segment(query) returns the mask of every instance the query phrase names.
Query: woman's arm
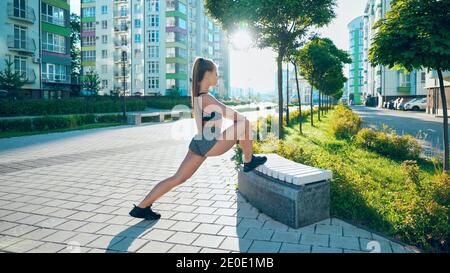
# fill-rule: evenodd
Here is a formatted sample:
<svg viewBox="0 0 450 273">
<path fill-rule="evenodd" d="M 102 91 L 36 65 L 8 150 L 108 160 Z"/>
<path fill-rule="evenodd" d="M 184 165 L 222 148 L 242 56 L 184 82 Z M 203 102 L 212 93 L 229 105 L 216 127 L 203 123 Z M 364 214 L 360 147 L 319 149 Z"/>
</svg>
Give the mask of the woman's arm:
<svg viewBox="0 0 450 273">
<path fill-rule="evenodd" d="M 202 96 L 202 102 L 203 108 L 206 113 L 210 113 L 214 111 L 216 111 L 222 114 L 224 118 L 235 121 L 242 120 L 246 120 L 246 117 L 233 109 L 225 105 L 214 97 L 208 94 L 209 95 L 206 95 Z"/>
</svg>

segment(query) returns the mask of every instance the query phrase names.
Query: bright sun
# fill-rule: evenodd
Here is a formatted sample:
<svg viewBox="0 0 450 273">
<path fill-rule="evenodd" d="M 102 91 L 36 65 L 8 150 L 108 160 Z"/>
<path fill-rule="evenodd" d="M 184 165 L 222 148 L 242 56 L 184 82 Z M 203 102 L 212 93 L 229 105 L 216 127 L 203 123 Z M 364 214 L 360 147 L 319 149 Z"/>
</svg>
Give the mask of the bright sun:
<svg viewBox="0 0 450 273">
<path fill-rule="evenodd" d="M 235 50 L 247 50 L 252 46 L 253 42 L 252 38 L 250 34 L 247 30 L 239 30 L 233 34 L 232 37 L 232 44 Z"/>
</svg>

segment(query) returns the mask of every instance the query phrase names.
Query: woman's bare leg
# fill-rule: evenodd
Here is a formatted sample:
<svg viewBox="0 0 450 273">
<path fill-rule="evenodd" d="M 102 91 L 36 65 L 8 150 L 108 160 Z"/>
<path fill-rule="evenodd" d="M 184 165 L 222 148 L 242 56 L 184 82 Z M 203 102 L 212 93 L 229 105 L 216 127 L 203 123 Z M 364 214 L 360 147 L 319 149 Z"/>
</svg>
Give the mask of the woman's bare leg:
<svg viewBox="0 0 450 273">
<path fill-rule="evenodd" d="M 252 146 L 252 134 L 250 126 L 250 122 L 247 120 L 242 120 L 236 122 L 222 133 L 222 136 L 209 152 L 208 151 L 207 156 L 217 156 L 221 155 L 229 150 L 236 144 L 238 139 L 244 154 L 244 162 L 250 162 L 252 158 L 253 153 Z"/>
<path fill-rule="evenodd" d="M 158 183 L 146 197 L 139 205 L 140 208 L 144 208 L 152 205 L 155 201 L 175 187 L 183 183 L 192 176 L 201 165 L 206 158 L 196 154 L 189 150 L 185 158 L 181 164 L 176 174 Z"/>
</svg>

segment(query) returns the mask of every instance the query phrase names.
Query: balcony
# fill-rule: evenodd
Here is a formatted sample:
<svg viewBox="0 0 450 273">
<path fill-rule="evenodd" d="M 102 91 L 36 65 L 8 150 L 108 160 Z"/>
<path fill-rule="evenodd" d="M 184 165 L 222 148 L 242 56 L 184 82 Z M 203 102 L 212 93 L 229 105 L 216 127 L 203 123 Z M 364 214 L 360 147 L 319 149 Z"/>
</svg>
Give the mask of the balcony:
<svg viewBox="0 0 450 273">
<path fill-rule="evenodd" d="M 35 83 L 36 81 L 36 75 L 34 69 L 28 69 L 26 73 L 26 78 L 28 83 Z"/>
<path fill-rule="evenodd" d="M 114 56 L 114 62 L 117 63 L 123 63 L 123 60 L 122 53 L 115 53 Z M 128 62 L 128 54 L 129 56 L 128 52 L 127 55 L 125 59 L 126 62 Z"/>
<path fill-rule="evenodd" d="M 127 45 L 129 44 L 128 40 L 118 39 L 114 39 L 114 43 L 115 47 L 129 46 Z"/>
<path fill-rule="evenodd" d="M 114 27 L 114 31 L 119 33 L 120 32 L 128 32 L 129 28 L 127 25 L 115 25 Z"/>
<path fill-rule="evenodd" d="M 34 53 L 36 50 L 36 45 L 35 40 L 31 38 L 19 39 L 15 39 L 14 35 L 8 35 L 7 38 L 7 45 L 10 50 L 27 53 Z"/>
<path fill-rule="evenodd" d="M 128 10 L 114 10 L 113 14 L 114 18 L 124 18 L 129 16 L 130 14 Z"/>
<path fill-rule="evenodd" d="M 14 6 L 12 2 L 8 2 L 7 7 L 7 13 L 9 18 L 12 19 L 30 23 L 33 24 L 36 20 L 34 9 L 28 6 L 25 6 L 25 9 L 20 9 Z"/>
<path fill-rule="evenodd" d="M 124 77 L 122 68 L 115 68 L 114 71 L 114 77 L 118 78 L 122 78 Z M 130 75 L 130 70 L 131 69 L 127 68 L 125 70 L 125 77 L 129 77 Z"/>
<path fill-rule="evenodd" d="M 406 86 L 401 86 L 397 87 L 397 92 L 402 93 L 409 93 L 411 89 L 411 86 L 405 85 Z"/>
</svg>

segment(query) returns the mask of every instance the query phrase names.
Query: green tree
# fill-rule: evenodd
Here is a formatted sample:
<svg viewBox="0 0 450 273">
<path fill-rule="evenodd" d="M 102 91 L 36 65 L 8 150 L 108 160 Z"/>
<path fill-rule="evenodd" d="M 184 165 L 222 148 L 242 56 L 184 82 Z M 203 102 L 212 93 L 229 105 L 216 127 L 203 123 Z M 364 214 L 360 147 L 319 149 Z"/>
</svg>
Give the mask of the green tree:
<svg viewBox="0 0 450 273">
<path fill-rule="evenodd" d="M 11 60 L 5 59 L 5 67 L 3 71 L 0 71 L 0 90 L 4 90 L 7 91 L 7 95 L 11 100 L 15 100 L 23 98 L 23 92 L 22 88 L 28 81 L 25 75 L 19 71 L 15 71 L 13 68 L 13 63 Z"/>
<path fill-rule="evenodd" d="M 90 91 L 95 93 L 95 95 L 97 95 L 100 89 L 100 85 L 101 83 L 99 75 L 94 71 L 88 71 L 84 77 L 82 84 L 83 88 Z"/>
<path fill-rule="evenodd" d="M 391 4 L 391 10 L 386 13 L 386 18 L 380 19 L 373 27 L 377 31 L 373 39 L 369 54 L 369 58 L 373 66 L 380 65 L 384 65 L 390 68 L 404 69 L 408 71 L 415 69 L 419 69 L 436 70 L 439 78 L 440 92 L 442 102 L 444 119 L 443 120 L 444 157 L 443 168 L 446 173 L 449 169 L 448 117 L 445 90 L 442 72 L 450 69 L 450 0 L 394 0 Z"/>
<path fill-rule="evenodd" d="M 311 86 L 311 123 L 313 126 L 313 104 L 312 102 L 313 88 L 319 89 L 319 105 L 318 118 L 320 122 L 320 112 L 321 98 L 320 93 L 326 92 L 326 94 L 330 95 L 337 91 L 336 87 L 344 84 L 346 80 L 342 73 L 344 63 L 351 63 L 351 58 L 345 51 L 338 49 L 330 39 L 315 37 L 302 48 L 298 52 L 296 61 L 300 69 L 301 75 L 308 81 Z"/>
<path fill-rule="evenodd" d="M 220 23 L 222 27 L 230 33 L 237 30 L 241 27 L 245 27 L 251 32 L 254 37 L 256 45 L 260 48 L 270 47 L 278 53 L 277 59 L 278 81 L 279 137 L 283 139 L 283 98 L 282 87 L 283 83 L 282 64 L 289 47 L 298 40 L 305 36 L 308 31 L 311 27 L 320 27 L 329 23 L 335 16 L 334 9 L 336 5 L 336 0 L 306 0 L 302 1 L 294 0 L 205 0 L 205 7 L 209 15 Z"/>
<path fill-rule="evenodd" d="M 79 79 L 81 72 L 81 51 L 80 47 L 81 37 L 81 22 L 80 17 L 76 14 L 72 13 L 70 17 L 71 32 L 70 37 L 70 43 L 71 65 L 71 77 L 75 79 Z"/>
</svg>

